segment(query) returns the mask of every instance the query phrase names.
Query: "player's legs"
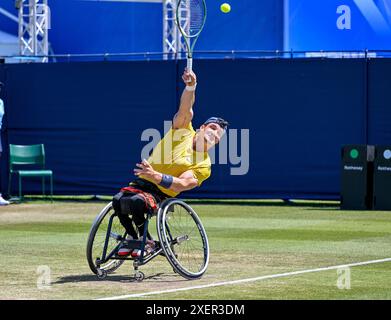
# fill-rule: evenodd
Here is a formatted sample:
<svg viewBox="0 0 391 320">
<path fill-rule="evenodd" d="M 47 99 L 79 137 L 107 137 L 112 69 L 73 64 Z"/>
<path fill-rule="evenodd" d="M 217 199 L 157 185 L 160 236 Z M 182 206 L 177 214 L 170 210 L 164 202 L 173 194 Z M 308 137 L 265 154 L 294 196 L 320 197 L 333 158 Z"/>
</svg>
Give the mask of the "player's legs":
<svg viewBox="0 0 391 320">
<path fill-rule="evenodd" d="M 125 194 L 121 192 L 114 196 L 112 201 L 113 207 L 122 225 L 125 229 L 129 236 L 130 235 L 133 239 L 137 239 L 138 237 L 137 233 L 134 229 L 130 215 L 132 213 L 130 209 L 130 204 L 128 204 L 132 201 L 130 199 L 135 195 L 133 194 Z"/>
<path fill-rule="evenodd" d="M 145 218 L 144 214 L 148 211 L 146 205 L 145 200 L 141 195 L 137 194 L 136 194 L 127 199 L 123 201 L 122 200 L 121 204 L 126 211 L 124 212 L 130 212 L 132 216 L 132 219 L 136 225 L 138 230 L 138 236 L 142 236 L 144 232 Z"/>
<path fill-rule="evenodd" d="M 144 197 L 139 194 L 135 193 L 120 193 L 113 197 L 113 205 L 115 212 L 116 212 L 121 223 L 124 227 L 129 235 L 134 239 L 136 239 L 143 235 L 144 231 L 145 223 L 145 219 L 144 215 L 147 209 Z M 140 256 L 141 250 L 134 250 L 130 248 L 125 243 L 118 251 L 118 255 L 122 256 L 126 256 L 130 254 L 134 257 Z M 134 228 L 132 221 L 136 224 L 137 228 L 138 234 Z"/>
</svg>

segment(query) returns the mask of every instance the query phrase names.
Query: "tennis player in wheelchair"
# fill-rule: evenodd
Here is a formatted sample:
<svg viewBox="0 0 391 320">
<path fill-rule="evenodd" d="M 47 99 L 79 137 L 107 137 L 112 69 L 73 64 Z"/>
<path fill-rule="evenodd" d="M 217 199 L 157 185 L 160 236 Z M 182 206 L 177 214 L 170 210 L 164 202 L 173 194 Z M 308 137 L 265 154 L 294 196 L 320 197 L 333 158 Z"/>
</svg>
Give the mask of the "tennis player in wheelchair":
<svg viewBox="0 0 391 320">
<path fill-rule="evenodd" d="M 112 205 L 121 223 L 128 235 L 129 240 L 141 238 L 144 232 L 145 220 L 145 214 L 149 208 L 155 209 L 164 200 L 171 197 L 175 197 L 182 192 L 198 187 L 211 175 L 211 162 L 207 151 L 218 143 L 227 129 L 228 124 L 223 118 L 213 117 L 204 122 L 197 132 L 192 128 L 193 110 L 197 80 L 195 73 L 185 70 L 182 77 L 186 86 L 182 94 L 179 109 L 174 117 L 172 127 L 154 149 L 149 159 L 136 164 L 134 171 L 137 178 L 113 197 Z M 124 241 L 117 254 L 124 257 L 129 256 L 137 258 L 140 254 L 141 249 L 133 249 L 127 246 L 126 241 Z M 144 250 L 146 254 L 154 249 L 154 241 L 148 240 Z"/>
</svg>

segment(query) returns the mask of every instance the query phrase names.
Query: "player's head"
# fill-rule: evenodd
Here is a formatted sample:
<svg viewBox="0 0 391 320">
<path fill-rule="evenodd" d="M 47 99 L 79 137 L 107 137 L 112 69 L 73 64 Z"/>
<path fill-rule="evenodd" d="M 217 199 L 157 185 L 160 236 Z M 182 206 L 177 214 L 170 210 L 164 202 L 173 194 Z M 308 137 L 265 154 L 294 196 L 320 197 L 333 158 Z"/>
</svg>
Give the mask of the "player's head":
<svg viewBox="0 0 391 320">
<path fill-rule="evenodd" d="M 199 129 L 195 137 L 195 147 L 196 151 L 207 151 L 220 142 L 220 140 L 226 131 L 228 126 L 228 122 L 221 118 L 217 117 L 212 117 L 207 119 L 204 123 Z"/>
</svg>

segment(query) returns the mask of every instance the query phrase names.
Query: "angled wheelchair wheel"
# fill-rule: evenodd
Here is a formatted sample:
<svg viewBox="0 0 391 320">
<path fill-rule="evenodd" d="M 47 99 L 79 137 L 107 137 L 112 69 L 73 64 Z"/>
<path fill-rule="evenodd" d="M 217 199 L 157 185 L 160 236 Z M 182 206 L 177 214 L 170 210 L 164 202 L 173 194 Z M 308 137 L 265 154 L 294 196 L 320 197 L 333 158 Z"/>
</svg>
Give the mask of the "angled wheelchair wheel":
<svg viewBox="0 0 391 320">
<path fill-rule="evenodd" d="M 108 274 L 113 272 L 119 268 L 124 262 L 124 260 L 108 260 L 104 257 L 107 257 L 115 251 L 122 239 L 126 238 L 126 232 L 114 212 L 111 201 L 99 214 L 94 221 L 90 231 L 87 243 L 87 251 L 86 249 L 87 258 L 91 271 L 100 276 L 103 274 Z"/>
<path fill-rule="evenodd" d="M 209 246 L 207 236 L 204 228 L 196 212 L 187 204 L 180 199 L 166 199 L 161 205 L 157 214 L 157 231 L 160 243 L 164 253 L 167 259 L 177 273 L 186 278 L 191 280 L 200 278 L 205 272 L 207 268 L 209 260 Z"/>
</svg>

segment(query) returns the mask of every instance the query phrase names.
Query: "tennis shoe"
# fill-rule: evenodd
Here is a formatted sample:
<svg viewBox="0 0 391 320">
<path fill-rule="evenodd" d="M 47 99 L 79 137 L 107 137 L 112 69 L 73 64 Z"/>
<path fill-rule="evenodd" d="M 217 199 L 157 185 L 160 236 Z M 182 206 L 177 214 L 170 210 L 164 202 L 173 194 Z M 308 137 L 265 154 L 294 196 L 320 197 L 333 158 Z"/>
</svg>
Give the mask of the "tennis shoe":
<svg viewBox="0 0 391 320">
<path fill-rule="evenodd" d="M 155 242 L 152 240 L 147 240 L 144 251 L 145 255 L 151 254 L 153 251 L 155 247 Z M 136 258 L 141 256 L 141 250 L 139 249 L 134 249 L 131 254 L 132 257 Z"/>
<path fill-rule="evenodd" d="M 123 247 L 119 249 L 117 254 L 122 257 L 130 255 L 132 252 L 134 250 L 129 248 Z"/>
<path fill-rule="evenodd" d="M 127 256 L 131 254 L 133 250 L 132 248 L 128 248 L 127 245 L 128 245 L 127 240 L 133 240 L 133 237 L 129 235 L 128 235 L 125 240 L 122 244 L 117 253 L 117 255 L 122 257 Z"/>
<path fill-rule="evenodd" d="M 3 206 L 11 204 L 10 203 L 10 202 L 6 200 L 0 195 L 0 206 Z"/>
</svg>

